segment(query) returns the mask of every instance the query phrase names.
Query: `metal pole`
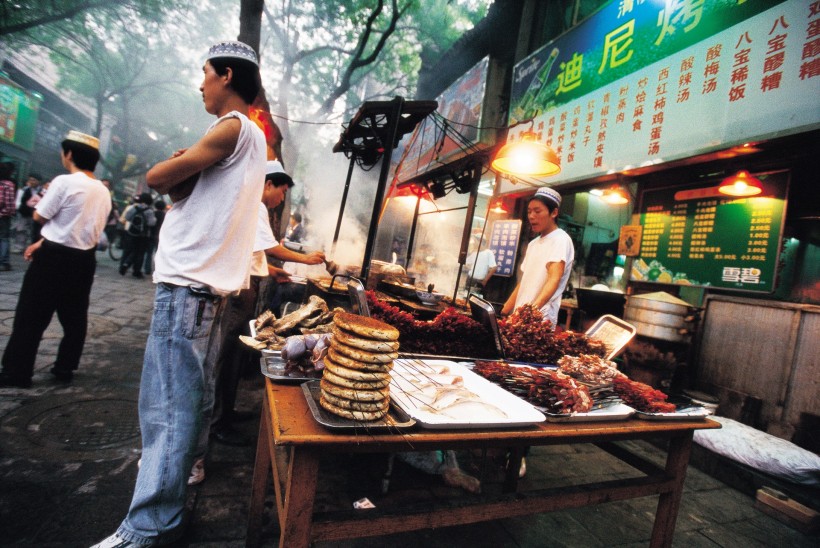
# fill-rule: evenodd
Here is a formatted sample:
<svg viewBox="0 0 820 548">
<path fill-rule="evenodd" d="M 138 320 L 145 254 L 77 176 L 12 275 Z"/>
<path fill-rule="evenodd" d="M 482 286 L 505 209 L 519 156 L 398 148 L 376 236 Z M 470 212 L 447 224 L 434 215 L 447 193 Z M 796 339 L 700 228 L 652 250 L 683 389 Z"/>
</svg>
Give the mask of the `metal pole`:
<svg viewBox="0 0 820 548">
<path fill-rule="evenodd" d="M 468 249 L 473 217 L 477 200 L 479 181 L 481 174 L 480 165 L 473 168 L 470 196 L 468 203 L 458 261 L 459 265 L 454 291 L 452 298 L 455 304 L 459 285 L 466 258 Z"/>
<path fill-rule="evenodd" d="M 417 225 L 419 213 L 421 198 L 421 189 L 419 189 L 419 193 L 417 196 L 417 201 L 415 207 L 414 214 L 409 237 L 408 246 L 405 265 L 405 270 L 409 269 L 411 263 L 413 246 Z"/>
<path fill-rule="evenodd" d="M 330 258 L 334 257 L 336 246 L 338 239 L 344 211 L 349 190 L 351 179 L 356 157 L 352 153 L 349 168 L 343 193 L 342 200 L 341 200 L 339 213 L 330 253 Z"/>
<path fill-rule="evenodd" d="M 384 150 L 379 179 L 374 200 L 373 208 L 361 270 L 361 280 L 366 284 L 369 273 L 371 258 L 381 210 L 383 203 L 387 178 L 391 165 L 392 154 L 398 131 L 399 122 L 404 102 L 404 98 L 396 96 L 392 101 L 393 107 L 390 116 L 386 142 L 382 143 Z"/>
</svg>

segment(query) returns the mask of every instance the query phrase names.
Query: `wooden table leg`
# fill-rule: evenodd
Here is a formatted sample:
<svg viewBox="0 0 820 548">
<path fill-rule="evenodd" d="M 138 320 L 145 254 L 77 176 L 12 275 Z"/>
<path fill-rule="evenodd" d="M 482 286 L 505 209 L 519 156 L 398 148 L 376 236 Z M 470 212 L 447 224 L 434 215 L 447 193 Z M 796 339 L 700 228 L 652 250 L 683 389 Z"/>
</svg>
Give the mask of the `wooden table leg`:
<svg viewBox="0 0 820 548">
<path fill-rule="evenodd" d="M 280 547 L 295 548 L 309 547 L 310 542 L 313 510 L 318 478 L 319 458 L 318 452 L 314 449 L 303 447 L 292 447 L 286 487 L 283 523 L 280 539 Z"/>
<path fill-rule="evenodd" d="M 246 547 L 255 547 L 260 545 L 261 541 L 264 502 L 271 465 L 271 458 L 269 444 L 270 421 L 269 417 L 270 410 L 267 403 L 267 398 L 265 398 L 260 423 L 254 468 L 246 534 Z"/>
<path fill-rule="evenodd" d="M 674 488 L 671 492 L 660 494 L 650 543 L 650 547 L 671 547 L 677 518 L 679 510 L 685 478 L 690 455 L 693 437 L 693 432 L 689 431 L 680 436 L 672 437 L 670 441 L 665 471 L 674 479 Z"/>
</svg>

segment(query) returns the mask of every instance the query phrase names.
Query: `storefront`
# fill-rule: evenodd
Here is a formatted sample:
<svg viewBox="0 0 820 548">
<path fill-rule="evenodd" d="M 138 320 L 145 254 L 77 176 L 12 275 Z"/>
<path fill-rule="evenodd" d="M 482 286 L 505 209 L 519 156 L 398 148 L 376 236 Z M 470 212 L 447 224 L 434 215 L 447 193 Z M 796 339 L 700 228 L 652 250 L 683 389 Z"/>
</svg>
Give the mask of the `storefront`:
<svg viewBox="0 0 820 548">
<path fill-rule="evenodd" d="M 511 71 L 507 143 L 520 142 L 526 133 L 557 155 L 561 168 L 558 174 L 542 178 L 493 173 L 487 169 L 499 145 L 481 138 L 481 129 L 497 125 L 479 115 L 501 105 L 500 94 L 487 94 L 471 124 L 457 125 L 462 108 L 443 114 L 424 147 L 410 148 L 396 174 L 394 198 L 406 193 L 404 217 L 416 227 L 410 242 L 402 229 L 392 229 L 388 240 L 397 254 L 426 268 L 446 260 L 450 270 L 435 277 L 437 289 L 463 291 L 470 233 L 484 234 L 499 267 L 483 296 L 500 303 L 511 290 L 527 243 L 526 202 L 538 186 L 554 186 L 564 197 L 559 222 L 576 244 L 576 260 L 567 297 L 593 296 L 589 317 L 602 312 L 622 313 L 631 295 L 664 292 L 695 308 L 698 320 L 684 343 L 692 348 L 683 383 L 719 397 L 724 415 L 745 420 L 766 431 L 799 442 L 817 418 L 816 345 L 806 334 L 815 332 L 818 319 L 818 254 L 816 190 L 816 156 L 820 142 L 818 10 L 805 1 L 770 1 L 699 5 L 610 2 L 579 24 L 521 59 Z M 475 202 L 456 192 L 435 196 L 448 174 L 453 187 L 472 156 L 481 170 Z M 479 135 L 448 157 L 442 136 L 448 124 L 460 131 L 475 128 Z M 750 196 L 724 194 L 718 189 L 741 170 L 761 192 Z M 459 85 L 472 77 L 468 72 L 437 99 L 448 106 L 448 96 L 469 97 Z M 582 327 L 583 313 L 573 319 L 573 327 Z M 589 291 L 594 286 L 622 298 Z M 519 33 L 532 34 L 525 19 Z M 500 86 L 491 74 L 485 81 Z"/>
<path fill-rule="evenodd" d="M 720 397 L 725 415 L 738 417 L 750 408 L 753 425 L 787 438 L 799 437 L 816 417 L 816 384 L 811 379 L 817 347 L 804 336 L 817 319 L 817 237 L 818 208 L 809 199 L 816 184 L 815 168 L 820 124 L 817 31 L 820 13 L 807 2 L 768 2 L 731 4 L 707 3 L 697 8 L 618 3 L 609 3 L 588 19 L 519 62 L 514 69 L 510 124 L 532 120 L 511 129 L 509 139 L 515 140 L 530 129 L 561 158 L 561 173 L 541 182 L 555 187 L 565 194 L 576 191 L 572 218 L 584 227 L 583 264 L 576 266 L 578 289 L 599 283 L 634 294 L 657 291 L 670 293 L 701 309 L 700 327 L 692 342 L 699 345 L 690 382 Z M 626 221 L 612 227 L 589 192 L 610 190 L 613 185 L 625 191 L 626 204 L 611 206 Z M 751 183 L 760 187 L 757 194 L 723 194 L 729 179 L 743 169 L 751 174 Z M 507 179 L 498 194 L 514 198 L 521 185 Z M 594 244 L 609 246 L 602 262 Z M 633 237 L 630 247 L 621 237 L 627 233 Z M 762 319 L 779 315 L 776 324 Z M 773 356 L 763 364 L 760 355 Z"/>
<path fill-rule="evenodd" d="M 0 71 L 0 161 L 9 161 L 17 165 L 16 174 L 17 180 L 22 180 L 24 175 L 28 173 L 32 158 L 31 154 L 34 148 L 37 121 L 42 97 L 38 93 L 27 90 L 13 81 L 4 73 Z"/>
</svg>

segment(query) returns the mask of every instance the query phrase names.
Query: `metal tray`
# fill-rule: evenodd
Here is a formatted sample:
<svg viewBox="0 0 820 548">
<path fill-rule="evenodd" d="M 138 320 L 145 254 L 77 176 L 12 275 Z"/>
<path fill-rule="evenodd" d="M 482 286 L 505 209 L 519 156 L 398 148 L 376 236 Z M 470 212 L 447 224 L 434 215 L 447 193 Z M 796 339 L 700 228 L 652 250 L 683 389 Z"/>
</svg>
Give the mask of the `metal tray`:
<svg viewBox="0 0 820 548">
<path fill-rule="evenodd" d="M 255 326 L 256 318 L 249 320 L 250 336 L 254 338 L 256 337 L 257 333 Z M 276 356 L 281 355 L 279 351 L 267 349 L 259 350 L 263 356 Z"/>
<path fill-rule="evenodd" d="M 604 359 L 610 360 L 621 352 L 624 348 L 635 335 L 637 330 L 634 326 L 617 317 L 608 314 L 600 317 L 585 333 L 589 338 L 603 342 L 607 349 L 607 354 Z"/>
<path fill-rule="evenodd" d="M 267 355 L 260 358 L 260 370 L 263 375 L 278 383 L 286 383 L 291 384 L 300 383 L 305 381 L 316 380 L 321 376 L 321 372 L 317 372 L 318 377 L 294 376 L 289 375 L 285 369 L 285 363 L 278 351 L 268 351 L 277 353 L 274 355 Z"/>
<path fill-rule="evenodd" d="M 364 429 L 368 431 L 390 431 L 411 428 L 417 423 L 410 417 L 402 410 L 391 403 L 387 415 L 378 421 L 357 421 L 337 416 L 325 410 L 318 403 L 321 391 L 319 380 L 313 379 L 301 385 L 303 392 L 314 419 L 320 424 L 330 429 L 348 430 L 353 429 Z"/>
<path fill-rule="evenodd" d="M 470 295 L 469 302 L 472 318 L 483 325 L 489 332 L 492 336 L 498 357 L 504 360 L 505 354 L 494 308 L 491 303 L 475 295 Z"/>
<path fill-rule="evenodd" d="M 704 407 L 697 404 L 689 404 L 674 412 L 666 413 L 649 413 L 636 410 L 635 417 L 639 419 L 651 421 L 683 421 L 700 420 L 705 419 L 712 415 L 712 411 Z"/>
<path fill-rule="evenodd" d="M 616 403 L 585 413 L 556 414 L 544 412 L 548 422 L 581 422 L 610 421 L 625 420 L 631 416 L 636 412 L 633 408 L 622 403 Z"/>
</svg>

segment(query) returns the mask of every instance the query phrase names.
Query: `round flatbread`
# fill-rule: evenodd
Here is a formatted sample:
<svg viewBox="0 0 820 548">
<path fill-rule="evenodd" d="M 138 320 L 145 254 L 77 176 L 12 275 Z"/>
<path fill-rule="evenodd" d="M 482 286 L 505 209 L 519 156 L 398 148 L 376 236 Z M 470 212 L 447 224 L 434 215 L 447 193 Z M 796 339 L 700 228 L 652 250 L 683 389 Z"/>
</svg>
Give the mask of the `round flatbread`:
<svg viewBox="0 0 820 548">
<path fill-rule="evenodd" d="M 373 380 L 366 381 L 349 379 L 336 374 L 327 367 L 323 371 L 323 378 L 337 385 L 352 389 L 363 390 L 378 390 L 386 387 L 390 384 L 389 375 L 387 379 Z"/>
<path fill-rule="evenodd" d="M 364 411 L 375 412 L 387 410 L 389 406 L 389 398 L 380 401 L 372 402 L 365 402 L 350 400 L 336 396 L 327 392 L 322 392 L 321 395 L 326 401 L 340 408 L 356 411 Z"/>
<path fill-rule="evenodd" d="M 399 339 L 399 331 L 390 325 L 373 318 L 352 314 L 345 312 L 339 312 L 335 314 L 333 322 L 338 326 L 361 337 L 378 340 L 395 341 Z"/>
<path fill-rule="evenodd" d="M 333 337 L 331 340 L 331 345 L 336 351 L 360 362 L 369 363 L 388 363 L 398 358 L 398 353 L 394 352 L 372 352 L 348 346 Z"/>
<path fill-rule="evenodd" d="M 390 382 L 390 374 L 385 372 L 373 372 L 346 368 L 325 357 L 325 368 L 334 374 L 353 381 L 374 382 Z"/>
<path fill-rule="evenodd" d="M 366 351 L 378 353 L 385 352 L 396 352 L 399 348 L 399 341 L 387 341 L 363 338 L 357 336 L 353 333 L 346 331 L 335 324 L 332 329 L 333 338 L 347 346 Z"/>
<path fill-rule="evenodd" d="M 380 401 L 389 397 L 389 388 L 385 388 L 370 390 L 354 389 L 339 385 L 329 381 L 323 376 L 320 385 L 321 390 L 336 396 L 350 400 L 368 402 Z"/>
<path fill-rule="evenodd" d="M 387 413 L 387 409 L 376 411 L 360 411 L 341 408 L 329 402 L 322 395 L 319 402 L 322 407 L 329 412 L 341 417 L 348 419 L 365 422 L 375 421 L 384 417 Z"/>
<path fill-rule="evenodd" d="M 362 362 L 336 351 L 331 340 L 331 346 L 329 347 L 327 357 L 328 357 L 337 364 L 350 369 L 354 369 L 366 371 L 387 373 L 387 372 L 391 371 L 393 366 L 392 361 L 388 363 L 370 363 Z"/>
</svg>

